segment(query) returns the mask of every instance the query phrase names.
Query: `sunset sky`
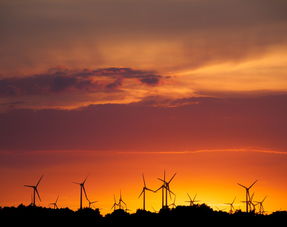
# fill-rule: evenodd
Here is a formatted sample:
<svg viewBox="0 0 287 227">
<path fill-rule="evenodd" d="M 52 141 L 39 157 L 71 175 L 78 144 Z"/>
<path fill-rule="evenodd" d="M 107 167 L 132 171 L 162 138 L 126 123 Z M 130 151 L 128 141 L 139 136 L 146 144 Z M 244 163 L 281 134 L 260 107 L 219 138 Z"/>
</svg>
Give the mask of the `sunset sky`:
<svg viewBox="0 0 287 227">
<path fill-rule="evenodd" d="M 282 0 L 42 0 L 1 0 L 0 5 L 0 197 L 0 206 L 16 206 L 21 203 L 28 205 L 31 201 L 31 191 L 23 184 L 35 184 L 40 176 L 45 174 L 39 188 L 42 199 L 41 206 L 47 206 L 59 196 L 59 207 L 79 208 L 79 187 L 71 182 L 79 182 L 88 176 L 86 187 L 90 199 L 99 201 L 96 205 L 104 214 L 111 211 L 114 194 L 118 197 L 121 190 L 125 202 L 132 211 L 142 207 L 142 200 L 137 198 L 143 185 L 141 174 L 145 174 L 147 185 L 154 189 L 161 187 L 157 177 L 162 177 L 165 169 L 168 178 L 177 173 L 171 187 L 178 205 L 187 205 L 187 193 L 198 196 L 199 203 L 205 203 L 216 209 L 230 209 L 225 203 L 231 202 L 236 195 L 235 209 L 244 209 L 244 191 L 237 184 L 249 185 L 256 180 L 254 200 L 261 201 L 266 195 L 265 211 L 287 210 L 287 2 Z M 147 193 L 147 210 L 161 209 L 161 194 Z"/>
</svg>

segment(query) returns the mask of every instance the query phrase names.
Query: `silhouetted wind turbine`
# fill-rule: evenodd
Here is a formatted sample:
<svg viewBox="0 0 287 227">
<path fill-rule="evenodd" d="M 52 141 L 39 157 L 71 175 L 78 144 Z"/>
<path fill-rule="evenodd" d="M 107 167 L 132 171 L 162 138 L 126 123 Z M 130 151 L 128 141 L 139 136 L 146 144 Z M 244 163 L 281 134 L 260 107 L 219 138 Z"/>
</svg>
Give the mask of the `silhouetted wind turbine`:
<svg viewBox="0 0 287 227">
<path fill-rule="evenodd" d="M 41 200 L 38 190 L 38 186 L 41 181 L 43 177 L 43 174 L 38 181 L 36 185 L 24 185 L 25 187 L 29 187 L 33 189 L 33 194 L 32 201 L 31 205 L 34 206 L 36 206 L 36 193 L 38 197 L 40 201 L 41 201 Z"/>
<path fill-rule="evenodd" d="M 164 192 L 166 191 L 164 191 L 166 187 L 166 186 L 164 182 L 155 192 L 156 192 L 161 189 L 162 193 L 162 208 L 164 208 Z M 165 169 L 164 171 L 164 176 L 163 179 L 165 183 L 165 181 Z"/>
<path fill-rule="evenodd" d="M 116 202 L 116 198 L 114 194 L 114 203 L 111 209 L 113 209 L 115 211 L 117 206 L 120 205 Z"/>
<path fill-rule="evenodd" d="M 142 176 L 144 185 L 142 190 L 138 198 L 140 198 L 143 194 L 143 210 L 145 210 L 145 205 L 146 193 L 145 195 L 146 191 L 147 190 L 153 192 L 155 192 L 153 190 L 146 187 L 146 184 L 145 179 L 143 174 Z"/>
<path fill-rule="evenodd" d="M 188 198 L 189 196 L 189 201 L 184 201 L 187 202 L 191 205 L 188 206 L 192 206 L 195 205 L 195 202 L 199 202 L 199 200 L 195 200 L 197 195 L 196 193 L 194 197 L 192 200 L 189 194 L 187 192 Z"/>
<path fill-rule="evenodd" d="M 89 208 L 91 208 L 92 204 L 96 203 L 97 202 L 99 201 L 91 201 L 88 199 L 87 199 L 89 204 Z"/>
<path fill-rule="evenodd" d="M 119 209 L 122 209 L 122 203 L 127 207 L 126 203 L 123 201 L 121 191 L 120 192 L 120 196 L 118 204 Z"/>
<path fill-rule="evenodd" d="M 264 214 L 265 211 L 264 210 L 263 204 L 265 200 L 267 197 L 266 195 L 263 199 L 264 200 L 258 201 L 255 202 L 258 204 L 259 204 L 259 214 Z"/>
<path fill-rule="evenodd" d="M 256 203 L 257 204 L 253 203 L 254 191 L 250 198 L 249 205 L 249 210 L 254 212 L 255 214 L 256 210 L 256 205 L 259 205 Z"/>
<path fill-rule="evenodd" d="M 57 208 L 58 209 L 57 203 L 59 196 L 57 196 L 57 198 L 55 202 L 54 203 L 50 203 L 50 205 L 53 205 L 53 208 L 56 209 Z"/>
<path fill-rule="evenodd" d="M 230 205 L 230 209 L 229 213 L 232 214 L 234 211 L 234 206 L 233 205 L 236 199 L 236 196 L 233 201 L 230 203 L 225 203 L 226 205 Z"/>
<path fill-rule="evenodd" d="M 246 204 L 246 210 L 247 214 L 249 212 L 249 208 L 250 196 L 249 191 L 254 185 L 257 181 L 258 180 L 254 181 L 249 187 L 247 187 L 243 185 L 238 183 L 238 185 L 244 188 L 246 192 L 246 202 L 245 200 Z"/>
<path fill-rule="evenodd" d="M 82 209 L 82 191 L 84 191 L 85 196 L 88 201 L 88 199 L 87 195 L 84 185 L 87 179 L 87 176 L 84 181 L 81 183 L 73 182 L 74 184 L 78 184 L 80 187 L 80 209 Z"/>
<path fill-rule="evenodd" d="M 164 179 L 159 178 L 157 179 L 163 182 L 163 185 L 155 191 L 159 191 L 157 190 L 162 189 L 162 200 L 164 197 L 164 188 L 165 190 L 165 205 L 164 205 L 167 209 L 168 205 L 168 198 L 167 194 L 169 193 L 169 194 L 171 198 L 171 194 L 176 195 L 170 190 L 170 186 L 169 186 L 172 181 L 174 178 L 176 174 L 176 173 L 172 176 L 170 180 L 168 181 L 165 180 L 165 170 L 164 173 Z M 163 205 L 163 202 L 162 203 Z"/>
<path fill-rule="evenodd" d="M 176 203 L 175 205 L 176 199 L 176 194 L 174 197 L 173 203 L 169 204 L 169 206 L 173 207 L 171 208 L 176 208 Z"/>
</svg>

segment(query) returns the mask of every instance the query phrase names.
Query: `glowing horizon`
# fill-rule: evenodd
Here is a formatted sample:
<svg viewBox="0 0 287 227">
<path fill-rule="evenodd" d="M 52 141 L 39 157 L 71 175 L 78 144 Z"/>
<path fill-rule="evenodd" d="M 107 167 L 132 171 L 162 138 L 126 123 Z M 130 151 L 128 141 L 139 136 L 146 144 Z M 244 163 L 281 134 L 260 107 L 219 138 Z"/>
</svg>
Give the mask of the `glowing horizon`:
<svg viewBox="0 0 287 227">
<path fill-rule="evenodd" d="M 286 208 L 286 202 L 283 198 L 279 199 L 278 194 L 287 188 L 280 188 L 279 179 L 274 180 L 271 173 L 265 177 L 262 168 L 253 167 L 250 163 L 244 175 L 239 174 L 240 168 L 233 166 L 234 162 L 242 165 L 245 161 L 249 162 L 253 159 L 262 159 L 266 155 L 272 156 L 270 164 L 281 160 L 283 164 L 287 159 L 282 160 L 281 152 L 257 149 L 252 156 L 244 148 L 232 149 L 193 152 L 183 153 L 169 152 L 165 153 L 157 152 L 136 152 L 130 157 L 132 153 L 108 152 L 104 155 L 98 155 L 90 151 L 37 151 L 39 157 L 44 156 L 55 156 L 51 153 L 61 153 L 66 157 L 70 157 L 70 161 L 60 166 L 51 162 L 44 168 L 39 166 L 15 171 L 12 178 L 21 175 L 21 180 L 11 180 L 8 191 L 1 187 L 2 198 L 6 197 L 6 202 L 2 201 L 1 206 L 10 205 L 16 206 L 22 203 L 26 205 L 30 204 L 30 191 L 24 188 L 22 184 L 35 184 L 39 175 L 44 174 L 43 180 L 39 186 L 39 190 L 42 200 L 38 205 L 47 207 L 59 195 L 58 207 L 67 207 L 76 211 L 79 207 L 79 187 L 71 182 L 79 182 L 88 176 L 85 186 L 89 199 L 99 201 L 95 206 L 104 214 L 110 213 L 114 194 L 118 198 L 121 190 L 123 198 L 131 212 L 142 208 L 142 198 L 138 199 L 143 184 L 141 174 L 145 174 L 147 186 L 153 189 L 159 188 L 160 184 L 156 177 L 161 177 L 165 167 L 168 180 L 175 171 L 177 175 L 171 185 L 171 189 L 176 195 L 176 205 L 187 205 L 187 193 L 192 195 L 197 194 L 197 199 L 200 200 L 199 204 L 204 203 L 215 209 L 228 209 L 228 205 L 224 204 L 229 202 L 236 196 L 235 208 L 244 210 L 244 205 L 240 201 L 244 200 L 244 192 L 236 183 L 240 183 L 248 185 L 258 178 L 258 182 L 252 191 L 255 192 L 255 201 L 261 200 L 266 194 L 267 196 L 264 206 L 268 213 Z M 146 201 L 148 210 L 153 211 L 153 208 L 159 210 L 161 206 L 161 192 L 154 194 L 148 192 Z M 214 153 L 217 153 L 216 160 L 218 161 L 223 157 L 227 158 L 232 164 L 215 163 Z M 208 176 L 205 172 L 207 166 L 215 167 L 213 173 Z M 147 163 L 141 159 L 145 156 L 153 159 L 152 163 Z M 179 162 L 183 163 L 176 169 L 172 168 L 172 163 Z M 113 162 L 108 159 L 103 162 L 96 161 L 107 157 L 113 156 Z M 80 171 L 76 171 L 84 159 L 86 164 Z M 154 169 L 150 168 L 154 162 L 158 162 L 158 167 Z M 256 173 L 246 176 L 246 172 L 251 170 Z M 87 207 L 87 201 L 83 198 L 83 205 Z M 123 159 L 118 160 L 121 155 L 128 156 Z M 194 158 L 197 164 L 189 164 Z M 114 165 L 115 170 L 107 171 Z M 228 155 L 218 155 L 227 151 Z M 18 194 L 17 198 L 9 194 Z M 262 161 L 253 164 L 258 166 Z"/>
</svg>

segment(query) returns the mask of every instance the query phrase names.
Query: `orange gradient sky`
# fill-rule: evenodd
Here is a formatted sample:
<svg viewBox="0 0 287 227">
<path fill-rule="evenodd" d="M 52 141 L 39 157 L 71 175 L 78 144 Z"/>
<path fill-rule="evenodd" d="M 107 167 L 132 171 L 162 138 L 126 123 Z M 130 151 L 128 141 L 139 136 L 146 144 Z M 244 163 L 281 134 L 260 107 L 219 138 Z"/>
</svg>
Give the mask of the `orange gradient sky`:
<svg viewBox="0 0 287 227">
<path fill-rule="evenodd" d="M 236 195 L 235 209 L 244 209 L 244 204 L 240 202 L 244 199 L 244 192 L 236 183 L 250 185 L 255 179 L 259 180 L 251 192 L 255 192 L 254 200 L 260 200 L 267 195 L 265 206 L 266 211 L 270 212 L 285 209 L 287 200 L 284 194 L 287 189 L 287 185 L 283 183 L 286 178 L 286 153 L 275 151 L 248 148 L 242 149 L 211 150 L 176 152 L 106 152 L 102 154 L 96 154 L 92 151 L 36 151 L 29 154 L 14 154 L 9 161 L 19 159 L 23 161 L 18 167 L 1 167 L 1 181 L 6 187 L 1 187 L 1 205 L 17 205 L 21 202 L 28 205 L 30 201 L 31 191 L 22 185 L 27 184 L 34 184 L 39 176 L 44 173 L 43 181 L 39 186 L 42 202 L 38 203 L 43 206 L 47 206 L 59 195 L 59 207 L 69 207 L 73 209 L 78 209 L 79 203 L 79 186 L 72 184 L 72 181 L 80 182 L 87 176 L 86 190 L 90 199 L 99 201 L 95 206 L 103 209 L 100 212 L 105 213 L 111 212 L 110 208 L 113 203 L 113 193 L 118 197 L 121 190 L 128 208 L 134 211 L 142 206 L 142 199 L 137 199 L 142 186 L 141 174 L 144 173 L 148 187 L 156 189 L 160 186 L 160 182 L 155 178 L 162 177 L 164 168 L 169 179 L 175 171 L 177 174 L 171 186 L 172 191 L 176 194 L 176 205 L 187 205 L 186 200 L 188 200 L 187 193 L 194 196 L 197 192 L 197 197 L 200 203 L 205 203 L 216 209 L 230 210 L 224 203 L 231 202 Z M 161 204 L 161 195 L 159 191 L 157 194 L 147 193 L 147 208 L 153 212 L 153 208 L 159 211 Z"/>
<path fill-rule="evenodd" d="M 47 206 L 60 194 L 59 206 L 77 209 L 79 189 L 72 181 L 80 181 L 89 175 L 86 187 L 92 200 L 99 200 L 98 206 L 105 213 L 109 212 L 113 202 L 113 194 L 118 195 L 121 189 L 129 208 L 134 211 L 142 205 L 141 199 L 137 199 L 142 183 L 141 174 L 145 173 L 148 184 L 154 189 L 161 184 L 155 179 L 162 176 L 164 168 L 169 176 L 177 172 L 172 188 L 177 196 L 176 204 L 185 204 L 187 193 L 198 194 L 198 199 L 217 209 L 227 209 L 226 202 L 231 202 L 236 195 L 236 208 L 243 208 L 244 192 L 236 183 L 251 184 L 255 178 L 259 180 L 254 188 L 256 201 L 268 196 L 265 205 L 268 212 L 286 208 L 287 124 L 287 4 L 285 0 L 90 0 L 24 0 L 5 0 L 0 3 L 1 24 L 0 60 L 0 169 L 1 173 L 0 206 L 29 204 L 31 193 L 23 184 L 34 184 L 41 175 L 45 176 L 39 188 L 44 201 L 40 205 Z M 147 208 L 151 210 L 160 208 L 160 194 L 148 194 Z"/>
</svg>

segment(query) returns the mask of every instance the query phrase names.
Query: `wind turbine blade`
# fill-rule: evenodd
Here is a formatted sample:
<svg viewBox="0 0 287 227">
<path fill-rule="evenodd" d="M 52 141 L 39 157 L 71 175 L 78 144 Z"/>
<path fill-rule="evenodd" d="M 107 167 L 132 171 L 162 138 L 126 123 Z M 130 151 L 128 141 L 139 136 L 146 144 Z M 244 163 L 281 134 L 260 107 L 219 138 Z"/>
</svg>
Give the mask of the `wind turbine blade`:
<svg viewBox="0 0 287 227">
<path fill-rule="evenodd" d="M 147 190 L 152 192 L 156 192 L 153 190 L 148 188 L 144 188 Z"/>
<path fill-rule="evenodd" d="M 86 191 L 84 186 L 82 186 L 83 188 L 84 193 L 87 200 L 89 201 Z"/>
<path fill-rule="evenodd" d="M 84 180 L 82 184 L 85 184 L 86 181 L 88 177 L 88 175 Z"/>
<path fill-rule="evenodd" d="M 176 175 L 176 172 L 169 181 L 168 184 L 173 180 Z"/>
<path fill-rule="evenodd" d="M 29 187 L 33 188 L 35 186 L 28 185 L 24 185 L 25 187 Z"/>
<path fill-rule="evenodd" d="M 263 200 L 260 202 L 263 203 L 267 197 L 266 195 Z"/>
<path fill-rule="evenodd" d="M 231 204 L 233 205 L 236 199 L 236 197 L 235 197 Z"/>
<path fill-rule="evenodd" d="M 38 181 L 36 185 L 37 188 L 38 186 L 41 181 L 43 177 L 43 174 Z"/>
<path fill-rule="evenodd" d="M 139 199 L 144 192 L 144 189 L 143 189 L 138 197 Z"/>
<path fill-rule="evenodd" d="M 80 183 L 74 182 L 72 182 L 72 183 L 80 185 Z"/>
<path fill-rule="evenodd" d="M 153 192 L 156 192 L 163 188 L 164 186 L 163 185 L 161 186 L 156 190 Z"/>
<path fill-rule="evenodd" d="M 159 180 L 163 182 L 164 183 L 166 183 L 166 181 L 160 178 L 156 178 Z"/>
<path fill-rule="evenodd" d="M 193 199 L 193 201 L 194 203 L 197 195 L 196 193 Z"/>
<path fill-rule="evenodd" d="M 253 185 L 254 187 L 255 183 L 259 180 L 255 180 L 248 188 L 249 190 Z"/>
<path fill-rule="evenodd" d="M 145 188 L 146 186 L 146 182 L 145 181 L 144 174 L 142 174 L 143 181 L 144 183 Z"/>
<path fill-rule="evenodd" d="M 56 203 L 57 203 L 59 196 L 58 194 L 55 204 Z"/>
<path fill-rule="evenodd" d="M 238 185 L 246 189 L 247 189 L 247 187 L 241 184 L 237 183 Z"/>
<path fill-rule="evenodd" d="M 169 194 L 173 194 L 175 197 L 175 193 L 173 193 L 169 188 L 168 190 Z M 171 197 L 171 196 L 170 195 L 170 197 Z"/>
<path fill-rule="evenodd" d="M 41 199 L 38 191 L 36 187 L 35 189 L 34 189 L 40 201 L 41 201 Z"/>
<path fill-rule="evenodd" d="M 189 196 L 190 202 L 192 200 L 189 194 L 187 192 L 188 198 Z"/>
<path fill-rule="evenodd" d="M 126 204 L 122 199 L 121 202 L 123 202 L 126 206 Z"/>
</svg>

